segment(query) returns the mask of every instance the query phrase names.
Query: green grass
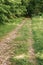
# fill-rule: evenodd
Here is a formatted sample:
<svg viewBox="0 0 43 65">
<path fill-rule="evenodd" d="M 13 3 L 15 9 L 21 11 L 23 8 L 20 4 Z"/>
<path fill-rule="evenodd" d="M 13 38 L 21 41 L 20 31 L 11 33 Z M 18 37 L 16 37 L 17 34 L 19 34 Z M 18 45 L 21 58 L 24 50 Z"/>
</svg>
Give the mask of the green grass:
<svg viewBox="0 0 43 65">
<path fill-rule="evenodd" d="M 3 36 L 8 35 L 6 34 L 10 32 L 17 27 L 19 23 L 20 24 L 22 22 L 23 18 L 16 18 L 11 22 L 3 24 L 0 24 L 0 40 Z"/>
<path fill-rule="evenodd" d="M 28 58 L 20 59 L 19 60 L 14 58 L 13 58 L 9 60 L 13 63 L 10 65 L 32 65 L 34 64 L 30 63 Z"/>
<path fill-rule="evenodd" d="M 35 50 L 36 55 L 38 63 L 40 64 L 38 65 L 43 65 L 43 18 L 41 17 L 42 18 L 38 17 L 34 17 L 32 20 L 32 25 L 33 33 L 33 37 L 35 41 L 34 45 L 33 46 Z"/>
<path fill-rule="evenodd" d="M 25 45 L 28 43 L 24 42 L 20 42 L 16 45 L 14 53 L 16 54 L 14 55 L 25 54 L 23 53 L 27 54 L 28 50 L 28 45 Z"/>
</svg>

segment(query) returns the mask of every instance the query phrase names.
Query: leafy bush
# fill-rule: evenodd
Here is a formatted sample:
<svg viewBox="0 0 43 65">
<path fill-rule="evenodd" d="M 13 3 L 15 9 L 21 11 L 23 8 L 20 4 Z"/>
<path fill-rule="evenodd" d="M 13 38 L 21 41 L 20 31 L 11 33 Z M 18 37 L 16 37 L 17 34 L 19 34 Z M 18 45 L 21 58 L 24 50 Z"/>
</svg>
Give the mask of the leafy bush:
<svg viewBox="0 0 43 65">
<path fill-rule="evenodd" d="M 0 18 L 0 23 L 9 22 L 9 19 L 12 19 L 17 16 L 18 17 L 26 15 L 26 11 L 27 11 L 25 6 L 23 6 L 19 3 L 15 3 L 14 1 L 5 0 L 1 0 L 0 3 L 0 15 L 1 13 Z"/>
<path fill-rule="evenodd" d="M 15 6 L 15 15 L 17 16 L 21 16 L 26 15 L 26 11 L 27 11 L 25 7 L 26 6 L 21 6 L 16 8 Z"/>
<path fill-rule="evenodd" d="M 7 22 L 10 17 L 11 19 L 11 16 L 10 7 L 5 5 L 0 4 L 0 23 Z"/>
<path fill-rule="evenodd" d="M 16 0 L 16 2 L 13 0 L 14 1 L 10 0 L 0 0 L 0 15 L 1 13 L 0 18 L 0 22 L 2 23 L 8 21 L 10 20 L 8 19 L 11 19 L 17 16 L 18 17 L 27 15 L 30 16 L 37 15 L 41 15 L 43 12 L 43 0 L 17 0 L 19 1 Z"/>
</svg>

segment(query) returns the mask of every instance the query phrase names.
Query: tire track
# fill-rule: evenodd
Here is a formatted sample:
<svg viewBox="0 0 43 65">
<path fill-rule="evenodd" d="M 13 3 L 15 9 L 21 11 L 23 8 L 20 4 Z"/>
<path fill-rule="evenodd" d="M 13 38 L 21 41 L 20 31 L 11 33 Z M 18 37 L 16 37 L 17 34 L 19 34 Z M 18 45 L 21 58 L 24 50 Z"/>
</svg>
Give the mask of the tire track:
<svg viewBox="0 0 43 65">
<path fill-rule="evenodd" d="M 36 57 L 35 54 L 33 46 L 34 42 L 32 30 L 32 22 L 31 18 L 28 25 L 29 29 L 29 37 L 28 41 L 29 47 L 28 51 L 29 59 L 30 62 L 34 64 L 32 65 L 37 65 Z"/>
</svg>

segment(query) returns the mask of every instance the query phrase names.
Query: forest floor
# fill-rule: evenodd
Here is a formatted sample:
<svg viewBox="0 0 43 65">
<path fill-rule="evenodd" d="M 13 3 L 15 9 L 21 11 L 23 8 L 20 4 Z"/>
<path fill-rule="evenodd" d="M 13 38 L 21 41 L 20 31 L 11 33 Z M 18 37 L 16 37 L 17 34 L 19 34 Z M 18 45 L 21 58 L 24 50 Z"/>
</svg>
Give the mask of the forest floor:
<svg viewBox="0 0 43 65">
<path fill-rule="evenodd" d="M 28 51 L 27 51 L 27 55 L 26 54 L 22 54 L 22 53 L 16 55 L 15 58 L 20 59 L 20 58 L 24 58 L 25 56 L 28 56 L 29 57 L 29 61 L 33 63 L 33 65 L 37 65 L 36 57 L 35 57 L 34 49 L 32 45 L 34 44 L 34 40 L 33 40 L 32 27 L 31 26 L 32 26 L 32 22 L 31 19 L 28 18 L 25 18 L 25 20 L 23 20 L 23 22 L 18 27 L 16 27 L 16 29 L 9 33 L 7 36 L 4 37 L 0 42 L 0 65 L 10 65 L 10 62 L 9 61 L 7 61 L 12 55 L 13 54 L 12 48 L 13 50 L 15 50 L 14 48 L 15 48 L 15 46 L 16 44 L 13 44 L 15 41 L 12 43 L 12 40 L 15 40 L 16 39 L 16 43 L 21 41 L 20 40 L 19 41 L 17 41 L 18 39 L 16 39 L 18 37 L 20 36 L 21 37 L 23 34 L 25 34 L 24 38 L 22 39 L 23 41 L 22 41 L 23 44 L 23 41 L 25 42 L 26 41 L 29 47 L 28 47 L 28 49 L 27 49 Z M 23 29 L 23 25 L 24 27 L 26 26 L 27 28 L 25 28 Z M 22 34 L 20 34 L 20 30 L 23 30 L 21 31 Z M 27 37 L 25 38 L 26 35 L 29 36 L 28 38 Z M 23 39 L 25 39 L 24 41 Z M 11 42 L 12 44 L 10 44 Z M 26 31 L 28 31 L 26 32 Z M 27 33 L 27 32 L 29 32 Z M 14 47 L 14 48 L 13 47 Z M 20 48 L 19 48 L 20 49 Z M 24 48 L 25 49 L 25 48 Z M 25 51 L 25 50 L 24 51 Z"/>
</svg>

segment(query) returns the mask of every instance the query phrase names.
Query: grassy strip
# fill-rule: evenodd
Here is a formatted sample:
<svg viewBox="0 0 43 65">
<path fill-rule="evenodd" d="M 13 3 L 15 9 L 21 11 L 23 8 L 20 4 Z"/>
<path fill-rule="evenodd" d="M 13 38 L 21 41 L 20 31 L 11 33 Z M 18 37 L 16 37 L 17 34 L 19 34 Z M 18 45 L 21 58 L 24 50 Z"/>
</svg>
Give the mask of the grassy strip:
<svg viewBox="0 0 43 65">
<path fill-rule="evenodd" d="M 33 44 L 35 51 L 38 63 L 40 64 L 38 65 L 43 65 L 43 18 L 41 17 L 35 17 L 32 19 L 32 23 L 33 33 L 34 37 L 33 37 L 35 41 L 34 46 Z"/>
<path fill-rule="evenodd" d="M 27 27 L 26 23 L 19 31 L 17 34 L 17 37 L 12 41 L 14 42 L 10 43 L 16 45 L 14 49 L 14 54 L 16 55 L 23 54 L 28 52 L 28 45 L 29 47 L 27 40 L 29 36 L 28 32 L 29 33 L 28 25 Z M 27 23 L 28 23 L 28 22 L 27 21 Z"/>
<path fill-rule="evenodd" d="M 12 63 L 10 64 L 13 65 L 34 65 L 28 61 L 28 58 L 20 59 L 19 60 L 14 58 L 12 59 L 10 59 Z"/>
<path fill-rule="evenodd" d="M 10 32 L 14 29 L 22 22 L 23 18 L 24 17 L 20 18 L 15 18 L 12 22 L 6 23 L 2 25 L 1 23 L 0 26 L 0 38 L 1 38 L 6 35 L 6 34 Z"/>
</svg>

